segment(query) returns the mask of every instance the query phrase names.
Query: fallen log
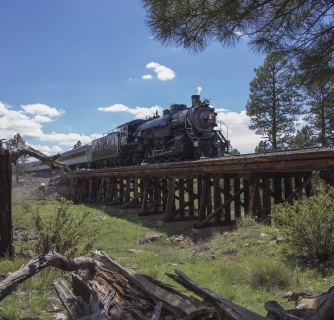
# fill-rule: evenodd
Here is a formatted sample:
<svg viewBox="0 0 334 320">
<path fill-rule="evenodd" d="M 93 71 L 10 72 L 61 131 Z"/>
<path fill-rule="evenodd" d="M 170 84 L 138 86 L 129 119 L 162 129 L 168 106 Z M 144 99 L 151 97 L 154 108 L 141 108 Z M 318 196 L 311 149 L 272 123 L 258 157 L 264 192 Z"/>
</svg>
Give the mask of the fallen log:
<svg viewBox="0 0 334 320">
<path fill-rule="evenodd" d="M 97 251 L 93 251 L 93 258 L 83 257 L 72 259 L 68 259 L 55 252 L 51 251 L 33 259 L 25 266 L 15 272 L 7 274 L 0 284 L 0 300 L 4 299 L 12 290 L 25 280 L 36 274 L 43 269 L 51 266 L 67 271 L 75 271 L 72 275 L 72 282 L 73 292 L 67 288 L 65 282 L 56 279 L 53 284 L 56 292 L 63 305 L 67 310 L 69 319 L 91 320 L 122 319 L 157 320 L 166 318 L 171 319 L 194 320 L 266 320 L 270 319 L 281 320 L 329 320 L 333 318 L 334 290 L 332 288 L 322 295 L 300 298 L 294 310 L 284 310 L 276 301 L 269 301 L 265 303 L 265 308 L 268 312 L 267 317 L 259 315 L 228 300 L 214 292 L 196 283 L 179 270 L 175 270 L 176 274 L 166 274 L 192 292 L 203 298 L 203 301 L 183 295 L 171 287 L 149 277 L 137 273 L 120 265 L 105 254 Z"/>
<path fill-rule="evenodd" d="M 178 270 L 175 270 L 176 276 L 172 274 L 165 274 L 170 278 L 179 283 L 187 289 L 195 293 L 201 297 L 209 301 L 218 308 L 219 311 L 221 311 L 223 318 L 221 319 L 232 320 L 263 320 L 268 319 L 251 311 L 247 309 L 237 305 L 226 299 L 222 297 L 216 293 L 202 286 L 197 284 L 189 278 L 182 272 Z"/>
<path fill-rule="evenodd" d="M 73 259 L 69 259 L 55 252 L 51 252 L 42 255 L 35 258 L 31 260 L 28 264 L 17 271 L 12 273 L 8 273 L 5 277 L 0 283 L 0 302 L 13 290 L 21 283 L 38 273 L 43 269 L 49 267 L 55 267 L 67 271 L 74 271 L 78 270 L 83 269 L 93 270 L 97 265 L 97 261 L 91 258 L 85 257 L 81 257 Z"/>
</svg>

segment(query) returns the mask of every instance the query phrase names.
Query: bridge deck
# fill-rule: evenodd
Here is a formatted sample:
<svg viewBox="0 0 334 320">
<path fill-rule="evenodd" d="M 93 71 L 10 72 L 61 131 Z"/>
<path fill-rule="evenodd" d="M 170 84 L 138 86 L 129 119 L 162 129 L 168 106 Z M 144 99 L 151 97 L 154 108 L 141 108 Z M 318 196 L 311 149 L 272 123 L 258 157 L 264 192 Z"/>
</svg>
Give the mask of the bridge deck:
<svg viewBox="0 0 334 320">
<path fill-rule="evenodd" d="M 69 174 L 71 178 L 75 178 L 112 177 L 135 177 L 139 178 L 144 177 L 155 177 L 159 178 L 166 177 L 177 177 L 179 178 L 191 175 L 206 174 L 222 174 L 226 173 L 237 174 L 245 174 L 251 172 L 293 172 L 323 170 L 330 170 L 334 169 L 334 146 L 326 147 L 264 153 L 233 156 L 209 159 L 203 159 L 196 161 L 189 161 L 165 163 L 147 164 L 98 170 L 89 170 L 75 171 Z"/>
<path fill-rule="evenodd" d="M 266 219 L 270 213 L 273 205 L 283 202 L 293 203 L 294 200 L 309 196 L 313 193 L 311 181 L 319 170 L 320 176 L 328 183 L 334 186 L 334 146 L 326 147 L 243 155 L 199 160 L 168 163 L 146 164 L 135 166 L 121 167 L 99 170 L 85 170 L 70 172 L 71 182 L 69 196 L 75 203 L 98 203 L 108 205 L 118 204 L 123 208 L 135 207 L 139 208 L 139 215 L 163 213 L 165 222 L 192 220 L 197 220 L 196 228 L 201 228 L 209 223 L 220 224 L 229 224 L 243 214 L 256 216 L 260 219 Z"/>
</svg>

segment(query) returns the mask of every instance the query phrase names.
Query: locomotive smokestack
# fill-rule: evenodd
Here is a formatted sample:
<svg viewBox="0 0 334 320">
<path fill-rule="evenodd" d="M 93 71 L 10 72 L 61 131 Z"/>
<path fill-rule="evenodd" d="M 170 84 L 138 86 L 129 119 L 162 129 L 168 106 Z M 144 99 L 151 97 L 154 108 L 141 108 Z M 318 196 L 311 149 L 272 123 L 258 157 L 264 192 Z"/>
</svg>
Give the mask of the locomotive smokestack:
<svg viewBox="0 0 334 320">
<path fill-rule="evenodd" d="M 192 100 L 192 106 L 197 106 L 200 102 L 200 95 L 193 95 L 191 96 Z"/>
</svg>

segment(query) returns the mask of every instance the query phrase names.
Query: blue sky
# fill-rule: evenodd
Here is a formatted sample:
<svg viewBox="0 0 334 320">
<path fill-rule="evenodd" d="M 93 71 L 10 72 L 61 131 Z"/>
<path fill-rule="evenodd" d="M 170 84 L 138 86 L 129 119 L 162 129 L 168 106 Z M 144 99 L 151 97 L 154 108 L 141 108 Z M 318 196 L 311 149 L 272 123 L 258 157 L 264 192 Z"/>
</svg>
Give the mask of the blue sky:
<svg viewBox="0 0 334 320">
<path fill-rule="evenodd" d="M 0 138 L 11 139 L 18 131 L 28 143 L 48 155 L 68 150 L 79 140 L 86 143 L 125 122 L 151 114 L 155 111 L 169 108 L 171 103 L 184 103 L 190 105 L 190 95 L 200 93 L 202 98 L 211 99 L 211 104 L 219 111 L 218 116 L 229 128 L 229 138 L 233 147 L 244 153 L 252 153 L 260 138 L 248 129 L 249 120 L 244 111 L 249 93 L 249 83 L 255 76 L 254 69 L 263 63 L 264 57 L 253 54 L 247 47 L 247 39 L 235 48 L 222 49 L 220 43 L 212 43 L 206 51 L 198 55 L 190 54 L 182 48 L 166 47 L 155 41 L 144 22 L 145 12 L 137 0 L 112 1 L 108 0 L 70 0 L 32 0 L 26 1 L 13 0 L 0 2 Z"/>
</svg>

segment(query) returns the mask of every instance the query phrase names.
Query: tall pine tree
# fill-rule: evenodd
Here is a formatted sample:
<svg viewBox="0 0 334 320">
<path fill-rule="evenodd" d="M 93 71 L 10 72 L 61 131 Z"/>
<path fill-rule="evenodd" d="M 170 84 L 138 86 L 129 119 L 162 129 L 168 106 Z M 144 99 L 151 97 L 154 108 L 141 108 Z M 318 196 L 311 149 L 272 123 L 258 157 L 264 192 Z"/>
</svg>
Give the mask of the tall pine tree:
<svg viewBox="0 0 334 320">
<path fill-rule="evenodd" d="M 264 139 L 270 143 L 272 151 L 286 148 L 290 137 L 296 130 L 296 116 L 303 113 L 302 104 L 302 97 L 298 89 L 298 83 L 294 73 L 292 64 L 285 59 L 281 59 L 278 55 L 270 54 L 265 60 L 263 65 L 256 69 L 255 68 L 256 76 L 250 83 L 250 93 L 246 108 L 246 113 L 250 118 L 251 124 L 248 128 L 255 130 L 255 134 L 262 135 Z"/>
<path fill-rule="evenodd" d="M 302 119 L 309 123 L 309 124 L 313 134 L 317 137 L 317 143 L 321 145 L 334 144 L 334 80 L 325 81 L 325 77 L 322 82 L 318 81 L 312 85 L 307 87 L 307 96 L 308 98 L 307 103 L 310 107 L 308 114 Z"/>
</svg>

